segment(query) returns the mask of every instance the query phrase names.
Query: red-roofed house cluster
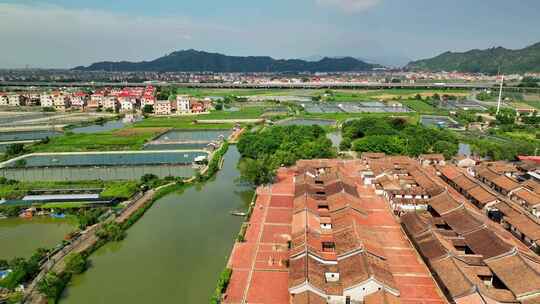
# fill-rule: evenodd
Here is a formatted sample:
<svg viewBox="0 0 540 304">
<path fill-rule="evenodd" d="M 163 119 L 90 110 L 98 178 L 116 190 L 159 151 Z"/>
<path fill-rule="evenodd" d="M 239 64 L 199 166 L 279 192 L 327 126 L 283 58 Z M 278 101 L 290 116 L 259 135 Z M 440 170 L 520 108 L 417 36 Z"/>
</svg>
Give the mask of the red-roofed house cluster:
<svg viewBox="0 0 540 304">
<path fill-rule="evenodd" d="M 279 169 L 275 184 L 257 189 L 258 196 L 243 241 L 235 244 L 228 266 L 233 270 L 231 280 L 223 297 L 223 303 L 292 303 L 296 304 L 313 303 L 362 303 L 371 304 L 416 303 L 425 304 L 446 303 L 434 280 L 403 232 L 399 223 L 384 199 L 377 195 L 373 187 L 365 185 L 360 173 L 366 170 L 361 160 L 312 160 L 298 162 L 295 167 Z"/>
</svg>

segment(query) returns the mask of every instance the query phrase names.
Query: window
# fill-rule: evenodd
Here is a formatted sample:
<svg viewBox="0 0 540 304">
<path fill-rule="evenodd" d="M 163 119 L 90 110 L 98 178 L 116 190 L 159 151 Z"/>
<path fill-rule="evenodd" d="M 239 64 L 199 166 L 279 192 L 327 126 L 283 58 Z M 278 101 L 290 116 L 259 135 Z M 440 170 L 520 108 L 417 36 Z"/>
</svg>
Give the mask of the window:
<svg viewBox="0 0 540 304">
<path fill-rule="evenodd" d="M 318 204 L 318 211 L 329 211 L 329 205 L 327 204 Z"/>
<path fill-rule="evenodd" d="M 317 191 L 316 194 L 319 195 L 326 195 L 326 192 L 324 191 Z"/>
<path fill-rule="evenodd" d="M 315 184 L 322 185 L 324 184 L 324 181 L 320 180 L 316 180 L 315 183 Z"/>
<path fill-rule="evenodd" d="M 322 246 L 323 252 L 334 252 L 335 250 L 335 243 L 333 242 L 322 242 Z"/>
</svg>

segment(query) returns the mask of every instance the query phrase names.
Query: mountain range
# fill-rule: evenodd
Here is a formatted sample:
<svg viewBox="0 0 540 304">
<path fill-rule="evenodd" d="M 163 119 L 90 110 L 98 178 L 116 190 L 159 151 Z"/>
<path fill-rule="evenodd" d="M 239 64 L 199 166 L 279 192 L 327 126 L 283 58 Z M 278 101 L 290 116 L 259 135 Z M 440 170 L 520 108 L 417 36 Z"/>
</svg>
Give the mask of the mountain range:
<svg viewBox="0 0 540 304">
<path fill-rule="evenodd" d="M 415 61 L 411 62 L 405 67 L 410 70 L 435 71 L 454 71 L 476 73 L 480 73 L 495 74 L 499 72 L 507 74 L 512 73 L 540 72 L 540 42 L 522 49 L 514 50 L 499 47 L 482 50 L 477 49 L 464 52 L 446 52 L 433 58 Z"/>
<path fill-rule="evenodd" d="M 351 57 L 332 58 L 326 57 L 316 61 L 309 61 L 298 59 L 275 59 L 265 56 L 249 56 L 245 57 L 237 56 L 229 56 L 217 53 L 212 53 L 194 50 L 177 51 L 151 61 L 133 62 L 122 61 L 120 62 L 112 62 L 108 61 L 95 63 L 87 67 L 80 66 L 73 69 L 75 70 L 90 71 L 130 71 L 183 72 L 201 72 L 205 71 L 212 72 L 335 72 L 368 71 L 382 66 L 375 64 L 367 63 L 361 60 Z"/>
</svg>

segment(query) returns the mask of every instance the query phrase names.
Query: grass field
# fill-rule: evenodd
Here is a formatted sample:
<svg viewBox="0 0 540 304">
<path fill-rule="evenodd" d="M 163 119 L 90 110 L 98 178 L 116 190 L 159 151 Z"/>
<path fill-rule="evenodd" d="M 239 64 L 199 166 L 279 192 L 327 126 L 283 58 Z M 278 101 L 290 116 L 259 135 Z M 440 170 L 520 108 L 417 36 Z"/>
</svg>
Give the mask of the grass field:
<svg viewBox="0 0 540 304">
<path fill-rule="evenodd" d="M 56 202 L 54 203 L 48 203 L 41 205 L 41 208 L 50 209 L 77 209 L 83 207 L 89 203 L 81 202 Z"/>
<path fill-rule="evenodd" d="M 294 118 L 311 118 L 330 119 L 338 121 L 340 123 L 348 119 L 371 117 L 379 118 L 394 117 L 403 117 L 408 119 L 410 123 L 417 123 L 419 120 L 419 115 L 413 112 L 411 113 L 324 113 L 310 114 L 306 113 L 301 115 Z"/>
<path fill-rule="evenodd" d="M 133 150 L 140 150 L 146 142 L 161 133 L 166 131 L 166 128 L 127 128 L 116 131 L 89 134 L 68 134 L 53 138 L 46 144 L 39 144 L 31 147 L 33 152 L 72 152 L 95 151 Z"/>
<path fill-rule="evenodd" d="M 465 90 L 419 90 L 397 89 L 387 89 L 383 90 L 338 90 L 332 91 L 333 93 L 334 101 L 339 102 L 359 101 L 376 100 L 389 100 L 397 98 L 407 99 L 415 96 L 419 94 L 423 97 L 430 97 L 436 94 L 442 95 L 446 94 L 461 97 L 469 96 L 469 92 Z"/>
<path fill-rule="evenodd" d="M 110 182 L 106 183 L 104 191 L 101 193 L 101 197 L 110 198 L 119 198 L 126 199 L 132 196 L 137 192 L 138 188 L 138 183 L 135 181 L 124 181 L 120 182 Z"/>
<path fill-rule="evenodd" d="M 423 101 L 419 100 L 404 100 L 399 102 L 403 103 L 402 104 L 417 112 L 424 113 L 433 113 L 438 111 L 438 109 L 427 103 Z"/>
<path fill-rule="evenodd" d="M 0 184 L 0 198 L 11 198 L 22 197 L 31 190 L 50 189 L 63 189 L 76 188 L 80 189 L 93 188 L 100 188 L 104 187 L 104 183 L 100 181 L 56 182 L 39 181 L 37 182 L 19 182 L 15 184 L 11 185 L 5 184 Z"/>
</svg>

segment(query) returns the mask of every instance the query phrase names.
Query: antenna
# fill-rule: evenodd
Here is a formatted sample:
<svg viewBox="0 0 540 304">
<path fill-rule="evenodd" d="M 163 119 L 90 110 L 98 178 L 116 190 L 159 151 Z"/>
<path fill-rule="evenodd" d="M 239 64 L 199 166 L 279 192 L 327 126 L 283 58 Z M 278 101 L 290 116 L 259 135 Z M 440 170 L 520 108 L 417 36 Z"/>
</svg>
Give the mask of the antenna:
<svg viewBox="0 0 540 304">
<path fill-rule="evenodd" d="M 500 87 L 498 102 L 497 107 L 496 115 L 498 115 L 499 114 L 502 100 L 502 96 L 504 80 L 504 75 L 502 75 L 502 77 Z"/>
</svg>

